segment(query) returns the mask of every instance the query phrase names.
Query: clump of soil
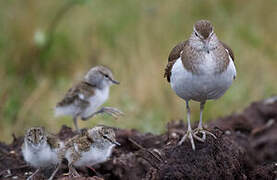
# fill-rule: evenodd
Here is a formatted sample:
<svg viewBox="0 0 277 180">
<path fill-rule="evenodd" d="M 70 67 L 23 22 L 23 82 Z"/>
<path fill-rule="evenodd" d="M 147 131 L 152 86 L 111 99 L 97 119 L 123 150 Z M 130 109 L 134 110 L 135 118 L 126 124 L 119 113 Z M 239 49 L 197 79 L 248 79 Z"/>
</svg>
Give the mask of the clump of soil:
<svg viewBox="0 0 277 180">
<path fill-rule="evenodd" d="M 177 122 L 175 121 L 168 124 L 166 133 L 159 135 L 154 135 L 150 133 L 143 134 L 135 130 L 129 130 L 119 129 L 116 131 L 117 139 L 121 146 L 114 149 L 112 157 L 107 162 L 94 166 L 95 172 L 90 169 L 84 169 L 78 170 L 83 177 L 78 179 L 84 179 L 99 180 L 103 179 L 112 180 L 126 180 L 130 179 L 134 180 L 183 179 L 240 179 L 244 180 L 251 179 L 271 179 L 273 180 L 277 178 L 277 96 L 263 101 L 253 103 L 240 114 L 235 114 L 219 119 L 208 124 L 209 128 L 217 137 L 217 140 L 208 135 L 205 143 L 196 141 L 196 150 L 192 151 L 189 141 L 180 146 L 176 145 L 185 132 L 187 126 L 181 121 Z M 26 179 L 35 169 L 27 165 L 23 160 L 20 149 L 23 141 L 23 137 L 14 137 L 13 144 L 0 143 L 0 178 L 9 178 Z M 71 128 L 63 126 L 57 135 L 63 140 L 65 140 L 75 135 Z M 59 179 L 71 179 L 67 174 L 68 170 L 65 161 L 63 166 L 56 176 Z M 50 170 L 45 170 L 37 175 L 35 179 L 44 179 L 50 176 Z"/>
</svg>

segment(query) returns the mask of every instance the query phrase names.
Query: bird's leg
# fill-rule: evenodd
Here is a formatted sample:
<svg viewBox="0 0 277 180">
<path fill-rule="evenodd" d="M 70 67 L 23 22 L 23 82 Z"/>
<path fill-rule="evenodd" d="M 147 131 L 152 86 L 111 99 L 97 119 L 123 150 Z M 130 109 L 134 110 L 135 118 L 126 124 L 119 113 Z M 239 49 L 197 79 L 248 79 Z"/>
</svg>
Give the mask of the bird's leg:
<svg viewBox="0 0 277 180">
<path fill-rule="evenodd" d="M 101 109 L 86 117 L 82 117 L 82 120 L 86 121 L 87 120 L 96 115 L 97 114 L 99 114 L 106 113 L 110 115 L 116 119 L 118 119 L 120 115 L 121 117 L 123 114 L 123 112 L 122 112 L 116 108 L 110 107 L 102 107 Z"/>
<path fill-rule="evenodd" d="M 215 138 L 216 140 L 216 136 L 209 131 L 203 128 L 203 123 L 202 119 L 205 102 L 206 101 L 204 101 L 200 103 L 200 120 L 197 128 L 194 130 L 193 135 L 194 138 L 202 142 L 204 142 L 206 139 L 206 134 L 208 134 Z M 202 137 L 197 136 L 198 133 L 202 133 Z"/>
<path fill-rule="evenodd" d="M 205 141 L 206 137 L 206 132 L 204 131 L 200 131 L 203 130 L 203 122 L 202 124 L 203 120 L 202 122 L 203 113 L 205 102 L 205 101 L 202 102 L 200 102 L 200 118 L 198 126 L 199 127 L 195 130 L 199 130 L 200 133 L 202 133 L 202 137 L 201 140 Z M 199 137 L 195 135 L 198 133 L 194 133 L 195 137 Z"/>
<path fill-rule="evenodd" d="M 67 175 L 70 175 L 74 177 L 80 177 L 79 173 L 76 170 L 73 166 L 73 165 L 76 161 L 80 159 L 80 154 L 77 152 L 75 147 L 71 147 L 70 150 L 72 152 L 70 156 L 70 159 L 68 161 L 68 166 L 69 172 L 63 175 L 69 176 Z M 64 157 L 64 153 L 66 152 L 62 152 L 62 156 Z"/>
<path fill-rule="evenodd" d="M 32 180 L 36 174 L 40 171 L 40 168 L 38 168 L 32 175 L 27 178 L 27 180 Z"/>
<path fill-rule="evenodd" d="M 80 177 L 80 175 L 75 168 L 74 168 L 72 163 L 71 162 L 68 166 L 69 170 L 69 174 L 74 177 Z"/>
<path fill-rule="evenodd" d="M 62 163 L 60 162 L 57 166 L 56 168 L 49 179 L 47 180 L 52 180 L 53 179 L 55 175 L 58 171 L 60 168 Z"/>
<path fill-rule="evenodd" d="M 93 167 L 87 166 L 86 165 L 87 168 L 93 171 L 96 175 L 97 176 L 101 177 L 102 175 L 97 172 Z"/>
<path fill-rule="evenodd" d="M 75 144 L 76 145 L 75 143 L 71 149 L 72 153 L 71 156 L 71 160 L 68 162 L 69 174 L 74 177 L 80 177 L 79 173 L 76 170 L 73 166 L 73 165 L 76 161 L 80 160 L 81 156 L 77 149 L 76 148 Z"/>
<path fill-rule="evenodd" d="M 180 145 L 187 139 L 185 138 L 189 138 L 192 146 L 192 149 L 195 150 L 195 146 L 193 138 L 193 132 L 191 128 L 190 119 L 190 112 L 189 101 L 186 101 L 187 116 L 188 128 L 187 132 L 186 133 L 182 138 L 181 141 L 179 141 L 178 145 Z"/>
<path fill-rule="evenodd" d="M 74 115 L 73 117 L 73 121 L 75 128 L 78 132 L 80 132 L 77 121 L 78 119 L 78 115 Z"/>
</svg>

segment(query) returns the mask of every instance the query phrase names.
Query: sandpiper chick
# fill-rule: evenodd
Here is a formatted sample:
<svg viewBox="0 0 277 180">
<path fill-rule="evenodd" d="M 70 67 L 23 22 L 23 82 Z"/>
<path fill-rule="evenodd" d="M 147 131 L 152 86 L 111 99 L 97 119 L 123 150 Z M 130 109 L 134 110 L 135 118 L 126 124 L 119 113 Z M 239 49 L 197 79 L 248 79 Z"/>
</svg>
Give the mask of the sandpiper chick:
<svg viewBox="0 0 277 180">
<path fill-rule="evenodd" d="M 115 133 L 113 129 L 109 127 L 103 126 L 97 126 L 91 129 L 83 129 L 80 134 L 79 134 L 66 142 L 64 147 L 61 152 L 61 157 L 65 157 L 68 161 L 69 173 L 75 177 L 80 176 L 74 167 L 89 167 L 99 163 L 105 162 L 111 156 L 112 150 L 115 145 L 120 145 L 115 138 Z"/>
<path fill-rule="evenodd" d="M 77 120 L 80 115 L 82 120 L 87 120 L 97 114 L 106 113 L 111 115 L 116 118 L 123 114 L 120 110 L 110 107 L 103 107 L 99 110 L 98 108 L 108 99 L 110 86 L 113 84 L 119 84 L 119 82 L 114 79 L 111 71 L 108 67 L 102 66 L 97 66 L 90 69 L 81 82 L 70 88 L 63 99 L 56 105 L 55 112 L 55 116 L 66 115 L 72 115 L 75 128 L 79 131 Z"/>
<path fill-rule="evenodd" d="M 199 20 L 194 24 L 193 31 L 189 39 L 180 43 L 173 48 L 169 54 L 167 67 L 166 67 L 164 76 L 166 77 L 172 88 L 179 97 L 185 100 L 187 112 L 188 130 L 179 143 L 180 146 L 184 142 L 186 138 L 189 138 L 192 145 L 192 149 L 195 150 L 194 138 L 200 141 L 204 142 L 206 137 L 206 133 L 211 135 L 216 138 L 212 133 L 204 129 L 202 123 L 202 115 L 206 101 L 212 99 L 217 99 L 221 97 L 231 85 L 236 76 L 236 69 L 234 63 L 234 58 L 233 51 L 224 43 L 217 38 L 212 25 L 208 20 Z M 191 129 L 190 118 L 190 112 L 189 101 L 192 100 L 200 102 L 200 119 L 198 127 L 194 130 Z M 196 135 L 202 133 L 202 137 Z"/>
<path fill-rule="evenodd" d="M 63 142 L 61 142 L 58 138 L 51 134 L 47 133 L 43 127 L 33 127 L 29 129 L 28 129 L 26 133 L 24 138 L 24 142 L 22 146 L 22 151 L 24 159 L 27 163 L 36 168 L 39 168 L 27 179 L 29 180 L 31 179 L 43 168 L 54 166 L 57 166 L 55 170 L 52 174 L 49 180 L 53 179 L 61 164 L 61 160 L 58 156 L 59 149 L 60 150 L 63 146 Z"/>
</svg>

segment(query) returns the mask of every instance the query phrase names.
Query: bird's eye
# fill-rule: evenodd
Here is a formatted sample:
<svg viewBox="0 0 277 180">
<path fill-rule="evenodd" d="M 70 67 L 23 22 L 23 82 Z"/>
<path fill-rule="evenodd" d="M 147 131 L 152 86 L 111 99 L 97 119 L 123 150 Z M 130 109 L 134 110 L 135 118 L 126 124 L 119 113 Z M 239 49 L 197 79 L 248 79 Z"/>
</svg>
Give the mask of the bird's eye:
<svg viewBox="0 0 277 180">
<path fill-rule="evenodd" d="M 109 77 L 107 74 L 103 75 L 107 78 Z"/>
<path fill-rule="evenodd" d="M 197 33 L 195 31 L 195 35 L 198 37 L 199 37 Z"/>
</svg>

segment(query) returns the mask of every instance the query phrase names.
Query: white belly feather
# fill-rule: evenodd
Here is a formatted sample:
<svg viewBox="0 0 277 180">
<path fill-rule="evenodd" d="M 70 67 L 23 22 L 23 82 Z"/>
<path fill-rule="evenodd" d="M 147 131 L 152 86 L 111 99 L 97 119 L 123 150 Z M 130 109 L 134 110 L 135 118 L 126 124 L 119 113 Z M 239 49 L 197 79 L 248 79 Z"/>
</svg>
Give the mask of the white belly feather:
<svg viewBox="0 0 277 180">
<path fill-rule="evenodd" d="M 81 158 L 72 164 L 76 167 L 89 166 L 90 166 L 107 161 L 110 156 L 112 152 L 112 150 L 115 145 L 108 145 L 110 146 L 102 149 L 96 148 L 98 147 L 91 146 L 89 151 L 85 152 L 81 152 Z M 72 149 L 71 149 L 66 152 L 65 156 L 68 161 L 71 162 L 73 161 L 71 154 L 72 154 Z M 75 146 L 75 149 L 78 153 L 78 148 L 77 150 Z"/>
<path fill-rule="evenodd" d="M 98 89 L 95 90 L 94 95 L 88 98 L 89 99 L 84 99 L 84 95 L 83 94 L 79 94 L 79 98 L 84 100 L 89 101 L 89 106 L 85 109 L 81 109 L 79 104 L 77 102 L 76 104 L 74 103 L 67 106 L 57 107 L 55 109 L 55 116 L 65 115 L 69 115 L 73 116 L 80 115 L 83 117 L 86 117 L 97 111 L 100 106 L 108 99 L 109 95 L 109 87 L 107 87 L 105 88 L 100 90 Z"/>
<path fill-rule="evenodd" d="M 230 58 L 229 64 L 225 72 L 215 74 L 214 72 L 216 65 L 212 58 L 212 54 L 208 54 L 205 58 L 204 63 L 200 67 L 200 74 L 193 74 L 185 69 L 182 63 L 181 57 L 178 59 L 173 66 L 171 76 L 170 83 L 172 88 L 176 93 L 177 95 L 185 100 L 193 100 L 201 102 L 210 99 L 216 99 L 222 96 L 230 86 L 233 80 L 236 76 L 236 70 L 233 62 Z"/>
<path fill-rule="evenodd" d="M 24 144 L 22 150 L 23 156 L 25 161 L 29 164 L 34 167 L 45 167 L 57 164 L 59 163 L 59 159 L 57 154 L 58 150 L 59 149 L 52 149 L 46 144 L 36 149 L 33 148 Z"/>
</svg>

